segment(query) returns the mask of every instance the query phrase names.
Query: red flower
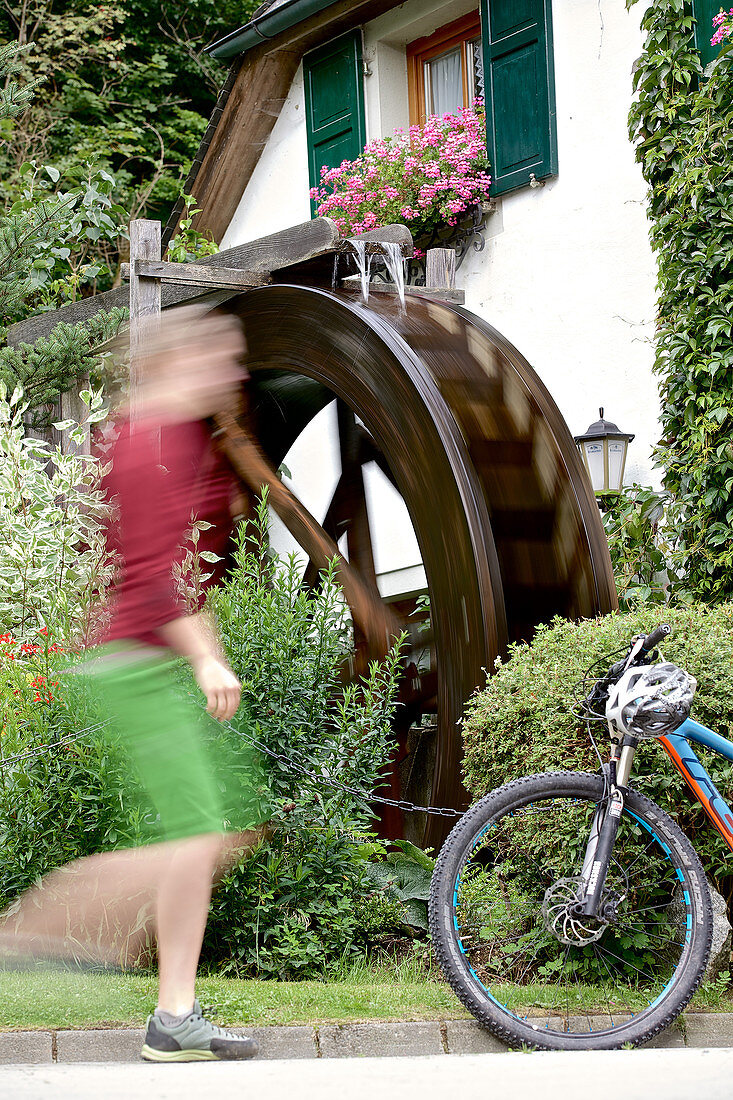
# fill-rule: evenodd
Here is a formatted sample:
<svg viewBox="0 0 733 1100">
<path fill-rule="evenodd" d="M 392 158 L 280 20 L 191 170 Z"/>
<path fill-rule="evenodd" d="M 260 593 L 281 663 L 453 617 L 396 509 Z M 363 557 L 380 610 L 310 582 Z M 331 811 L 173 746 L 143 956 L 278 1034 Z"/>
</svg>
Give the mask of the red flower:
<svg viewBox="0 0 733 1100">
<path fill-rule="evenodd" d="M 43 635 L 48 635 L 48 629 L 47 627 L 43 627 L 38 630 L 38 634 Z"/>
</svg>

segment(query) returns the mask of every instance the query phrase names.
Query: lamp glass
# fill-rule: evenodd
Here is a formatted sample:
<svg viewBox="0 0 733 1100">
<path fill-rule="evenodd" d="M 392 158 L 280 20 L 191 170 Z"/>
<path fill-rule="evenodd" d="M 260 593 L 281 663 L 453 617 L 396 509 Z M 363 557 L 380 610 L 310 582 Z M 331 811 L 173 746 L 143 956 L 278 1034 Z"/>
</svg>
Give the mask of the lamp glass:
<svg viewBox="0 0 733 1100">
<path fill-rule="evenodd" d="M 622 440 L 608 440 L 608 461 L 609 473 L 607 490 L 621 492 L 623 475 L 626 453 L 628 445 L 626 441 Z"/>
<path fill-rule="evenodd" d="M 593 488 L 595 492 L 603 491 L 604 487 L 604 445 L 603 441 L 597 440 L 587 440 L 582 443 L 585 453 L 585 457 Z"/>
</svg>

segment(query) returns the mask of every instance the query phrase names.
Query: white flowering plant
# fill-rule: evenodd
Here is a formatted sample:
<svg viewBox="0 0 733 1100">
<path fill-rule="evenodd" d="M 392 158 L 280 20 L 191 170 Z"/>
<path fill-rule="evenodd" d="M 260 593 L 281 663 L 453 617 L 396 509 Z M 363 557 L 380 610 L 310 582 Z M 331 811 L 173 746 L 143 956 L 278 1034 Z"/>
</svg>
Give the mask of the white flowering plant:
<svg viewBox="0 0 733 1100">
<path fill-rule="evenodd" d="M 52 632 L 57 639 L 88 641 L 93 609 L 112 579 L 113 563 L 106 546 L 105 521 L 108 510 L 100 485 L 106 468 L 94 455 L 63 453 L 60 448 L 28 435 L 23 418 L 28 406 L 19 387 L 8 397 L 7 390 L 0 382 L 0 633 L 19 642 L 37 640 L 39 627 Z M 68 432 L 72 441 L 78 444 L 85 439 L 88 426 L 106 417 L 102 394 L 89 389 L 80 394 L 89 411 L 82 425 L 67 421 L 55 426 Z"/>
</svg>

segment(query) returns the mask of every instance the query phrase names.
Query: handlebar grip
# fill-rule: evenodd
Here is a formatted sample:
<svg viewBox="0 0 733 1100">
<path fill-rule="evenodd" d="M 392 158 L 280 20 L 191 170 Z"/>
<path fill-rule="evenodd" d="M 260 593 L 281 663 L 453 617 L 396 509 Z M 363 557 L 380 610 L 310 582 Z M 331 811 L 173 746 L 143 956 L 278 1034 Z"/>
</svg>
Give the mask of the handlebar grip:
<svg viewBox="0 0 733 1100">
<path fill-rule="evenodd" d="M 655 628 L 648 634 L 642 647 L 643 652 L 648 653 L 657 647 L 671 632 L 671 627 L 667 624 L 661 624 Z"/>
</svg>

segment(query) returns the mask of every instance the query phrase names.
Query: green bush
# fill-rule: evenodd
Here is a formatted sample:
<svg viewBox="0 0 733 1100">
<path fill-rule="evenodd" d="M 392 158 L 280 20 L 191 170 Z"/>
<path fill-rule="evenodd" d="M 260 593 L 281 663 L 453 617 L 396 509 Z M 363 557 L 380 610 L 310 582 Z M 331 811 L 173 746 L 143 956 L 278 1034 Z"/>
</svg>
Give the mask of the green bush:
<svg viewBox="0 0 733 1100">
<path fill-rule="evenodd" d="M 343 685 L 341 673 L 352 649 L 349 618 L 332 570 L 325 573 L 315 591 L 304 587 L 296 560 L 280 562 L 268 551 L 267 499 L 262 500 L 255 521 L 240 533 L 232 573 L 212 601 L 227 655 L 243 685 L 243 702 L 235 723 L 284 758 L 266 761 L 275 804 L 289 805 L 272 840 L 227 874 L 215 895 L 203 950 L 206 961 L 246 975 L 308 977 L 364 949 L 359 904 L 368 885 L 367 872 L 373 816 L 368 797 L 380 785 L 393 745 L 392 725 L 399 671 L 399 646 L 381 663 L 374 662 L 359 685 Z M 365 792 L 364 798 L 344 793 L 328 785 L 329 778 Z"/>
<path fill-rule="evenodd" d="M 104 729 L 97 702 L 62 674 L 73 658 L 47 634 L 39 633 L 33 641 L 18 643 L 8 635 L 0 636 L 0 704 L 2 720 L 0 743 L 0 910 L 42 875 L 78 857 L 97 851 L 136 846 L 150 837 L 152 820 L 142 792 L 131 779 L 119 741 Z"/>
<path fill-rule="evenodd" d="M 680 608 L 646 608 L 575 623 L 557 619 L 549 626 L 540 627 L 532 643 L 515 645 L 506 663 L 499 662 L 485 689 L 476 693 L 469 703 L 464 722 L 464 774 L 467 787 L 475 798 L 518 776 L 550 770 L 571 769 L 598 770 L 599 763 L 588 738 L 585 723 L 573 713 L 573 706 L 585 691 L 577 685 L 590 665 L 628 644 L 633 633 L 647 632 L 662 620 L 672 625 L 672 635 L 663 645 L 664 657 L 687 669 L 698 681 L 692 717 L 728 737 L 733 725 L 733 603 L 713 607 L 693 604 Z M 694 843 L 714 884 L 729 901 L 733 895 L 729 850 L 710 825 L 657 741 L 643 742 L 635 762 L 634 784 L 673 816 Z M 733 789 L 733 765 L 709 752 L 694 747 L 724 797 Z M 608 744 L 606 728 L 599 723 L 591 727 L 605 760 Z"/>
</svg>

